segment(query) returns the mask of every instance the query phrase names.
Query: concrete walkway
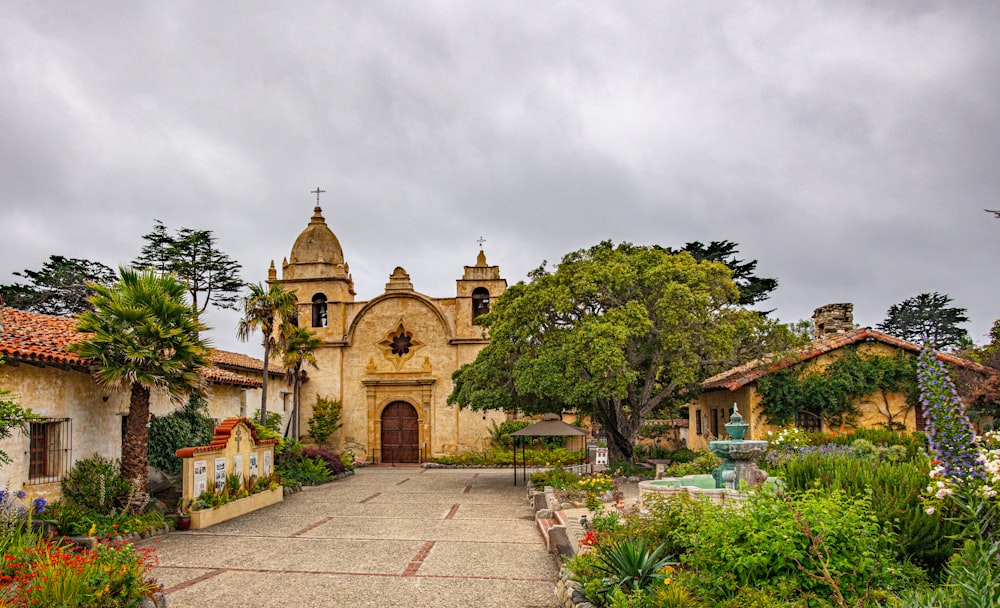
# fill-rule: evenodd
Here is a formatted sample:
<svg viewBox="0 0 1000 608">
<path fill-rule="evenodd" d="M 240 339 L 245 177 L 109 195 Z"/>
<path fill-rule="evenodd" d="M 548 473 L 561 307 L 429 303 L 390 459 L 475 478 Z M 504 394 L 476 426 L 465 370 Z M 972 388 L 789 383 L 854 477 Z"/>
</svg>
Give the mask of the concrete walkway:
<svg viewBox="0 0 1000 608">
<path fill-rule="evenodd" d="M 284 502 L 204 530 L 173 533 L 143 542 L 143 546 L 156 546 L 159 564 L 154 573 L 164 586 L 170 608 L 213 606 L 379 608 L 405 606 L 440 608 L 551 608 L 557 605 L 553 589 L 558 570 L 554 557 L 546 552 L 526 499 L 524 486 L 513 487 L 513 472 L 500 469 L 425 469 L 416 467 L 360 468 L 356 475 L 286 497 Z"/>
</svg>

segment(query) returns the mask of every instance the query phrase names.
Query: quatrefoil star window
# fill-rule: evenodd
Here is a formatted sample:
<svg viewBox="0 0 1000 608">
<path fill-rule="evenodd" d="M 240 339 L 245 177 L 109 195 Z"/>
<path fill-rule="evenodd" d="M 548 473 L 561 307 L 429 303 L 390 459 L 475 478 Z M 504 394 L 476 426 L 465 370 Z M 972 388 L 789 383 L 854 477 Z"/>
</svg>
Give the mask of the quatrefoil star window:
<svg viewBox="0 0 1000 608">
<path fill-rule="evenodd" d="M 384 358 L 393 363 L 398 370 L 403 363 L 411 358 L 415 352 L 425 345 L 414 338 L 412 332 L 406 329 L 401 320 L 397 328 L 387 333 L 384 339 L 377 343 L 382 351 Z"/>
</svg>

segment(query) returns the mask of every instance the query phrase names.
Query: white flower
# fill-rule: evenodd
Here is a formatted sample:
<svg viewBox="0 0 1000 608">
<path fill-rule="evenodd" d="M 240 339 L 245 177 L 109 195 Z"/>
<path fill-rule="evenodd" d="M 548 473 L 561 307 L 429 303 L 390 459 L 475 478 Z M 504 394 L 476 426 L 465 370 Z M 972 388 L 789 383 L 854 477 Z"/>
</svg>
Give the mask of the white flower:
<svg viewBox="0 0 1000 608">
<path fill-rule="evenodd" d="M 935 495 L 936 498 L 941 499 L 945 497 L 954 493 L 953 490 L 947 488 L 939 489 Z"/>
<path fill-rule="evenodd" d="M 936 509 L 932 506 L 925 508 L 926 515 L 933 515 L 936 511 Z"/>
</svg>

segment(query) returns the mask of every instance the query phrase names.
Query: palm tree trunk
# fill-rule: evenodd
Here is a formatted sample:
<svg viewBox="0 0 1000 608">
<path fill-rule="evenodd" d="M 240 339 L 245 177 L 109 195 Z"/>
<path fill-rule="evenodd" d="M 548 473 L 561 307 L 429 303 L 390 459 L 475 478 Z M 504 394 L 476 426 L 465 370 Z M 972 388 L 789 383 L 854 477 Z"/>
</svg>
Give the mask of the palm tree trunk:
<svg viewBox="0 0 1000 608">
<path fill-rule="evenodd" d="M 150 412 L 150 389 L 134 382 L 131 389 L 130 404 L 122 447 L 122 474 L 133 486 L 133 494 L 140 496 L 146 496 L 148 482 L 148 441 L 149 429 L 148 424 Z"/>
<path fill-rule="evenodd" d="M 266 425 L 267 417 L 267 390 L 269 370 L 270 343 L 269 336 L 265 336 L 264 349 L 262 388 L 262 392 L 260 414 L 260 419 L 259 421 L 261 425 Z"/>
</svg>

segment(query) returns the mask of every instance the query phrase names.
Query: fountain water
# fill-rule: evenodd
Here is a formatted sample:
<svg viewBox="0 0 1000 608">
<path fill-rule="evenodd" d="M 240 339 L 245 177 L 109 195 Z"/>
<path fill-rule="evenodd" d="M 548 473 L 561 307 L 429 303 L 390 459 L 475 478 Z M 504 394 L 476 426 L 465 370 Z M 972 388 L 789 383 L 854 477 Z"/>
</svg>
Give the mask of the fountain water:
<svg viewBox="0 0 1000 608">
<path fill-rule="evenodd" d="M 716 482 L 716 487 L 739 490 L 743 482 L 750 486 L 756 486 L 767 480 L 767 473 L 759 469 L 755 462 L 756 458 L 766 451 L 769 445 L 767 441 L 751 440 L 742 440 L 750 424 L 743 423 L 743 418 L 739 413 L 737 405 L 734 403 L 733 413 L 730 417 L 730 422 L 724 425 L 730 437 L 730 440 L 709 441 L 709 450 L 724 461 L 712 474 Z"/>
</svg>

